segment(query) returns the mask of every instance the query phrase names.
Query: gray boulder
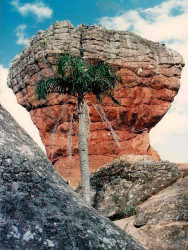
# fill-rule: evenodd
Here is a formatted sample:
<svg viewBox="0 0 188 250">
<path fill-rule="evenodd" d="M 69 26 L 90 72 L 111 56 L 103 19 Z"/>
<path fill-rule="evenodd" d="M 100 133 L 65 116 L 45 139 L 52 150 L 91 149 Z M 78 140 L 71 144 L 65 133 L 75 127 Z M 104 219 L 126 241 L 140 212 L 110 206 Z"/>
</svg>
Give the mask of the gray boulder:
<svg viewBox="0 0 188 250">
<path fill-rule="evenodd" d="M 181 175 L 176 164 L 168 162 L 158 162 L 151 160 L 151 157 L 147 156 L 128 156 L 122 156 L 118 158 L 114 161 L 101 168 L 91 175 L 92 203 L 93 207 L 100 211 L 100 213 L 109 218 L 116 220 L 124 217 L 128 217 L 132 215 L 136 214 L 135 207 L 145 201 L 153 195 L 157 193 L 167 187 L 171 185 L 180 178 Z"/>
<path fill-rule="evenodd" d="M 188 241 L 187 243 L 188 235 L 188 176 L 182 177 L 172 185 L 163 190 L 157 194 L 151 197 L 145 202 L 141 204 L 136 208 L 137 214 L 128 218 L 125 218 L 115 222 L 118 226 L 130 234 L 145 246 L 150 249 L 159 250 L 163 249 L 166 250 L 183 250 L 188 249 Z"/>
<path fill-rule="evenodd" d="M 114 222 L 117 225 L 127 233 L 131 235 L 149 249 L 154 250 L 169 250 L 176 249 L 181 250 L 188 249 L 188 165 L 186 164 L 176 164 L 168 162 L 155 162 L 148 156 L 138 156 L 128 155 L 120 157 L 94 173 L 91 178 L 91 182 L 93 201 L 93 206 L 102 214 L 111 218 Z"/>
<path fill-rule="evenodd" d="M 145 249 L 141 245 L 130 236 L 119 229 L 111 222 L 98 214 L 93 208 L 87 206 L 65 183 L 55 171 L 40 149 L 26 133 L 16 122 L 7 111 L 0 106 L 0 149 L 1 181 L 1 192 L 0 196 L 1 202 L 1 214 L 0 218 L 1 226 L 1 250 L 14 249 L 62 249 L 124 249 Z"/>
</svg>

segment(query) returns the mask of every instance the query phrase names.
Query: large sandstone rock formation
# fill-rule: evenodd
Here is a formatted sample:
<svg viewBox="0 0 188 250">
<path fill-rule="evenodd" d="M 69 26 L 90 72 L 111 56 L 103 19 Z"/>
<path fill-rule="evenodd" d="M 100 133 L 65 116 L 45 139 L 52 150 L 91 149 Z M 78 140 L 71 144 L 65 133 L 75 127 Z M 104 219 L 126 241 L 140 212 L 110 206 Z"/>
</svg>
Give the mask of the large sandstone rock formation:
<svg viewBox="0 0 188 250">
<path fill-rule="evenodd" d="M 43 77 L 54 75 L 56 67 L 56 60 L 58 55 L 68 50 L 77 55 L 82 55 L 87 60 L 97 58 L 105 61 L 112 65 L 121 76 L 125 83 L 117 88 L 115 92 L 115 97 L 121 102 L 121 106 L 117 106 L 108 98 L 104 98 L 102 106 L 111 125 L 119 137 L 120 147 L 117 146 L 107 126 L 102 122 L 100 117 L 92 104 L 97 102 L 91 93 L 85 98 L 90 108 L 91 123 L 89 144 L 90 166 L 91 171 L 92 171 L 116 158 L 117 155 L 130 154 L 151 155 L 154 159 L 159 160 L 160 158 L 156 151 L 150 146 L 149 133 L 150 129 L 156 125 L 168 110 L 170 105 L 178 91 L 180 84 L 181 71 L 184 64 L 182 57 L 175 51 L 168 48 L 160 44 L 149 41 L 127 31 L 109 31 L 102 27 L 93 26 L 89 27 L 85 25 L 75 28 L 67 21 L 53 23 L 47 31 L 39 31 L 20 55 L 16 56 L 11 64 L 8 82 L 9 87 L 11 87 L 16 95 L 19 104 L 25 107 L 29 111 L 33 121 L 39 130 L 42 140 L 46 148 L 47 156 L 54 165 L 58 172 L 65 178 L 70 180 L 72 185 L 76 186 L 80 179 L 78 157 L 77 129 L 78 121 L 75 102 L 73 98 L 64 95 L 50 94 L 47 100 L 41 101 L 37 101 L 34 93 L 35 83 Z M 72 132 L 72 157 L 69 156 L 70 146 L 68 150 L 70 119 L 72 113 L 74 121 Z"/>
<path fill-rule="evenodd" d="M 64 250 L 89 249 L 145 249 L 141 245 L 115 226 L 113 223 L 98 214 L 95 210 L 88 206 L 80 199 L 76 195 L 65 183 L 53 168 L 40 149 L 33 141 L 8 113 L 0 105 L 0 156 L 1 192 L 0 196 L 1 200 L 1 212 L 0 219 L 1 239 L 0 250 L 29 249 L 60 249 Z"/>
<path fill-rule="evenodd" d="M 93 206 L 97 209 L 104 215 L 111 218 L 115 224 L 134 237 L 145 246 L 152 250 L 170 250 L 174 249 L 183 250 L 188 248 L 188 174 L 188 166 L 185 164 L 180 167 L 181 173 L 175 164 L 167 162 L 154 162 L 147 156 L 122 156 L 114 161 L 92 174 L 91 182 L 93 201 Z"/>
</svg>

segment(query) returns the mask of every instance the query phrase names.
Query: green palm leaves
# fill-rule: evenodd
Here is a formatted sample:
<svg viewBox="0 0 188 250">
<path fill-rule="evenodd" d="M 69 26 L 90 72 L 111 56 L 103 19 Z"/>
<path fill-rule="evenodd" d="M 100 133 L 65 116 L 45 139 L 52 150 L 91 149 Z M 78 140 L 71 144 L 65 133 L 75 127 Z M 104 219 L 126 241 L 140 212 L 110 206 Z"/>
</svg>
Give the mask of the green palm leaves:
<svg viewBox="0 0 188 250">
<path fill-rule="evenodd" d="M 71 95 L 76 97 L 78 106 L 77 109 L 79 122 L 78 143 L 80 163 L 83 199 L 90 205 L 90 181 L 89 166 L 88 149 L 87 138 L 86 134 L 87 128 L 86 124 L 87 118 L 86 113 L 84 107 L 84 96 L 89 93 L 93 93 L 100 102 L 102 94 L 110 96 L 114 102 L 118 103 L 118 101 L 114 98 L 113 93 L 115 87 L 118 81 L 119 77 L 115 73 L 114 69 L 106 63 L 102 61 L 98 61 L 91 60 L 90 64 L 85 61 L 82 57 L 69 54 L 70 53 L 66 53 L 59 56 L 57 63 L 57 73 L 55 76 L 41 79 L 40 81 L 36 83 L 36 87 L 35 91 L 37 95 L 38 99 L 45 99 L 48 94 L 54 92 Z M 106 122 L 105 114 L 100 117 Z M 109 122 L 108 121 L 108 126 L 112 132 L 113 130 Z M 70 126 L 72 126 L 72 121 L 70 121 Z M 118 141 L 116 137 L 113 134 L 114 138 Z"/>
<path fill-rule="evenodd" d="M 88 93 L 92 92 L 100 102 L 101 100 L 101 95 L 104 94 L 108 95 L 118 104 L 117 100 L 113 96 L 113 92 L 119 78 L 115 73 L 115 70 L 105 62 L 101 61 L 92 65 L 87 64 L 82 57 L 73 55 L 68 53 L 59 56 L 57 63 L 57 75 L 54 77 L 43 78 L 43 79 L 36 83 L 36 87 L 35 91 L 37 95 L 38 99 L 45 99 L 49 93 L 55 92 L 72 95 L 78 98 L 82 98 Z"/>
</svg>

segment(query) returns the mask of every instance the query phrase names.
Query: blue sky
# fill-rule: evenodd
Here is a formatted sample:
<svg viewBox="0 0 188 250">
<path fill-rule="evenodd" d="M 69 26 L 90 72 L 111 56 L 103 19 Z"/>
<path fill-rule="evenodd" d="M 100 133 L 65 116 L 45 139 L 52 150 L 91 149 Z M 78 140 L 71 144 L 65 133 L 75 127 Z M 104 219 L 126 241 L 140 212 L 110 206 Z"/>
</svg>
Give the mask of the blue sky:
<svg viewBox="0 0 188 250">
<path fill-rule="evenodd" d="M 94 0 L 68 0 L 70 1 L 60 0 L 29 1 L 19 0 L 5 0 L 1 2 L 1 35 L 3 39 L 1 41 L 1 64 L 8 68 L 11 61 L 15 54 L 20 53 L 23 49 L 25 45 L 20 45 L 14 42 L 18 40 L 16 33 L 18 33 L 18 29 L 21 25 L 26 28 L 22 31 L 25 38 L 29 38 L 35 35 L 39 29 L 45 30 L 54 22 L 69 19 L 74 26 L 84 23 L 91 25 L 95 23 L 97 24 L 101 18 L 105 16 L 112 17 L 119 15 L 126 11 L 134 9 L 151 7 L 160 2 L 155 0 L 134 0 L 130 1 L 124 0 L 115 1 L 101 0 L 98 1 Z M 39 9 L 38 15 L 34 11 L 34 7 Z"/>
<path fill-rule="evenodd" d="M 0 68 L 1 80 L 0 91 L 0 99 L 2 103 L 31 135 L 37 142 L 41 145 L 37 130 L 33 126 L 27 113 L 22 107 L 16 104 L 16 100 L 10 89 L 6 88 L 6 80 L 9 66 L 11 61 L 15 55 L 23 50 L 29 38 L 35 35 L 39 29 L 46 30 L 54 21 L 70 20 L 74 26 L 84 23 L 89 25 L 102 23 L 101 24 L 109 29 L 130 30 L 148 39 L 155 41 L 164 42 L 170 47 L 180 52 L 183 56 L 186 64 L 188 65 L 188 0 L 182 0 L 119 0 L 115 1 L 107 0 L 71 0 L 67 1 L 61 0 L 30 0 L 3 0 L 1 3 L 1 46 L 0 51 L 1 55 Z M 182 86 L 171 108 L 162 120 L 151 132 L 151 143 L 159 153 L 163 159 L 178 162 L 188 162 L 188 97 L 188 66 L 186 66 L 183 71 L 181 82 Z"/>
</svg>

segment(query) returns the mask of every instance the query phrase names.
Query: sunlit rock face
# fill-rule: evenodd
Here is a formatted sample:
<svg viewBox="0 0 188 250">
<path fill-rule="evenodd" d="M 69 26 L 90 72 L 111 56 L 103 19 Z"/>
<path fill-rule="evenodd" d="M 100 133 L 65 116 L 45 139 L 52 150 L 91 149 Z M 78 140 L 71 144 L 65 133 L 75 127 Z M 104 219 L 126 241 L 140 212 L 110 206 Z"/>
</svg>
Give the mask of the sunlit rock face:
<svg viewBox="0 0 188 250">
<path fill-rule="evenodd" d="M 77 55 L 82 55 L 86 60 L 97 59 L 104 60 L 115 68 L 117 74 L 121 76 L 124 83 L 119 85 L 115 91 L 115 98 L 121 103 L 120 107 L 107 97 L 103 97 L 103 105 L 99 104 L 103 109 L 106 115 L 118 137 L 120 146 L 117 145 L 110 131 L 106 125 L 101 119 L 93 105 L 98 103 L 92 94 L 86 95 L 86 102 L 89 104 L 91 120 L 89 145 L 90 165 L 91 172 L 112 160 L 118 156 L 126 154 L 145 155 L 151 155 L 154 160 L 161 160 L 158 154 L 150 145 L 149 132 L 161 119 L 169 108 L 180 86 L 180 79 L 182 68 L 184 65 L 183 59 L 176 51 L 169 49 L 161 44 L 146 40 L 131 32 L 125 31 L 110 31 L 102 27 L 94 26 L 89 27 L 84 25 L 75 29 L 70 22 L 66 21 L 53 23 L 47 31 L 39 31 L 20 55 L 16 56 L 12 62 L 9 74 L 8 84 L 13 90 L 16 95 L 18 103 L 25 107 L 30 113 L 32 120 L 39 130 L 41 138 L 46 148 L 47 156 L 54 164 L 54 166 L 63 178 L 70 180 L 71 185 L 75 186 L 80 182 L 78 147 L 78 119 L 76 109 L 76 103 L 75 99 L 64 95 L 55 93 L 48 96 L 47 100 L 38 101 L 34 93 L 36 82 L 40 80 L 42 76 L 46 77 L 54 75 L 56 70 L 56 63 L 58 55 L 66 51 L 70 51 Z M 74 121 L 70 130 L 70 122 L 72 114 Z"/>
</svg>

